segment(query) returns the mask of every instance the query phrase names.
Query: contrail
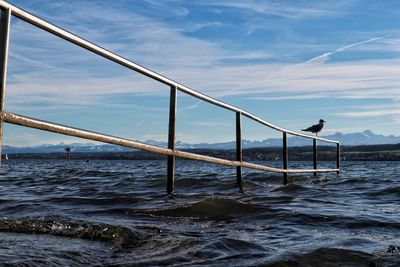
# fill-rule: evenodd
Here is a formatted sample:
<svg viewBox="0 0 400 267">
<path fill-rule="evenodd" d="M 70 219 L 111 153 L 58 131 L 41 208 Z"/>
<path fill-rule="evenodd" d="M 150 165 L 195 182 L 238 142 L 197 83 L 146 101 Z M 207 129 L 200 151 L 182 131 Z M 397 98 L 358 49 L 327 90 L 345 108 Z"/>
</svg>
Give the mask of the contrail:
<svg viewBox="0 0 400 267">
<path fill-rule="evenodd" d="M 324 53 L 324 54 L 318 56 L 310 59 L 304 62 L 298 63 L 284 67 L 279 70 L 273 75 L 269 78 L 272 78 L 277 75 L 283 72 L 297 67 L 302 66 L 309 64 L 320 64 L 324 63 L 329 59 L 331 55 L 338 53 L 353 47 L 364 44 L 379 40 L 384 39 L 391 36 L 392 35 L 384 35 L 386 36 L 372 38 L 367 40 L 362 41 L 347 45 L 339 48 L 333 51 Z"/>
<path fill-rule="evenodd" d="M 383 37 L 377 37 L 373 38 L 363 41 L 347 45 L 339 48 L 333 51 L 324 53 L 325 54 L 320 55 L 309 60 L 305 62 L 304 63 L 304 64 L 313 63 L 323 63 L 330 59 L 330 56 L 339 52 L 341 52 L 350 48 L 364 44 L 368 43 L 388 37 L 389 36 L 385 36 Z"/>
</svg>

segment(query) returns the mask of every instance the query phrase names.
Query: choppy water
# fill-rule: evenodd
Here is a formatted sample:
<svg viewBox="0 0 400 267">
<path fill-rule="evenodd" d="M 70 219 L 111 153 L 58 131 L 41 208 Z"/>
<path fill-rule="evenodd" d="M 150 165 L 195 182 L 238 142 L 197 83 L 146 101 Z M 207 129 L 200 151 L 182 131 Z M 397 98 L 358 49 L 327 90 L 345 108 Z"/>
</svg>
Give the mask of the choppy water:
<svg viewBox="0 0 400 267">
<path fill-rule="evenodd" d="M 244 192 L 240 192 L 235 185 L 235 169 L 189 161 L 177 161 L 176 194 L 172 196 L 165 193 L 166 161 L 15 161 L 11 160 L 2 164 L 0 171 L 0 263 L 4 266 L 253 266 L 400 266 L 400 213 L 400 165 L 396 162 L 343 162 L 343 171 L 339 178 L 334 174 L 322 174 L 317 177 L 308 174 L 291 176 L 289 185 L 283 187 L 281 175 L 244 169 Z M 310 164 L 300 162 L 295 165 Z"/>
</svg>

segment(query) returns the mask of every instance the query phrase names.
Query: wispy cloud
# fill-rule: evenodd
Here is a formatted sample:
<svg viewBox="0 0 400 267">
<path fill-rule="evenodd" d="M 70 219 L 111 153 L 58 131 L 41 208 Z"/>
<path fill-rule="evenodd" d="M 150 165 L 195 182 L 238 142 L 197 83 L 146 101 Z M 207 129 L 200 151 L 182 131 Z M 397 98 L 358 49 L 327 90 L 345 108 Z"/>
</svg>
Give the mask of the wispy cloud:
<svg viewBox="0 0 400 267">
<path fill-rule="evenodd" d="M 221 27 L 222 25 L 222 23 L 218 22 L 208 22 L 204 23 L 190 23 L 181 28 L 176 29 L 181 32 L 193 32 L 201 30 L 206 28 L 215 27 Z"/>
<path fill-rule="evenodd" d="M 32 4 L 35 13 L 108 49 L 184 84 L 196 90 L 215 98 L 234 97 L 260 101 L 320 99 L 328 98 L 347 99 L 371 99 L 400 100 L 400 78 L 399 39 L 396 34 L 389 35 L 390 31 L 374 31 L 367 29 L 352 36 L 352 31 L 332 32 L 335 42 L 327 42 L 318 36 L 318 18 L 325 19 L 343 15 L 354 1 L 289 1 L 231 1 L 225 0 L 188 2 L 181 0 L 164 1 L 150 0 L 152 8 L 127 8 L 119 1 L 74 1 L 51 1 L 45 5 Z M 128 94 L 160 96 L 168 96 L 169 88 L 148 79 L 98 57 L 18 20 L 13 19 L 10 63 L 7 92 L 7 105 L 27 110 L 34 106 L 48 113 L 62 109 L 83 109 L 106 104 L 122 109 L 131 109 L 137 106 L 124 103 L 110 103 L 110 96 Z M 315 20 L 310 35 L 306 24 L 307 34 L 285 23 L 290 20 L 294 25 L 311 19 Z M 367 110 L 350 110 L 335 114 L 340 118 L 364 117 L 368 116 Z M 191 20 L 193 7 L 199 7 L 214 15 L 201 20 Z M 245 26 L 250 31 L 262 28 L 264 33 L 256 36 L 246 36 Z M 228 13 L 240 20 L 240 25 L 225 19 Z M 202 101 L 182 107 L 188 110 L 197 108 Z M 175 19 L 168 19 L 168 14 L 174 14 L 173 7 L 179 7 Z M 338 54 L 346 51 L 340 61 L 331 60 Z M 378 108 L 372 115 L 379 116 L 385 112 Z M 267 37 L 276 45 L 268 45 L 263 36 Z M 362 57 L 345 57 L 353 52 Z M 373 57 L 380 53 L 389 53 L 384 57 Z M 209 36 L 204 36 L 208 29 L 213 33 Z M 394 118 L 398 113 L 387 113 Z M 164 9 L 164 14 L 158 11 Z"/>
<path fill-rule="evenodd" d="M 397 101 L 393 101 L 388 103 L 382 104 L 374 104 L 358 106 L 353 106 L 343 107 L 343 109 L 347 111 L 339 112 L 333 112 L 332 115 L 343 119 L 352 120 L 363 120 L 376 121 L 375 124 L 378 125 L 389 125 L 389 127 L 394 125 L 400 124 L 400 106 Z"/>
<path fill-rule="evenodd" d="M 185 122 L 191 125 L 199 126 L 204 127 L 208 127 L 213 128 L 218 127 L 223 128 L 228 126 L 232 126 L 232 124 L 230 123 L 219 122 L 207 121 L 188 121 L 190 122 Z"/>
<path fill-rule="evenodd" d="M 347 3 L 344 1 L 335 1 L 335 3 L 327 1 L 320 1 L 316 2 L 312 1 L 305 2 L 293 1 L 289 3 L 280 1 L 245 0 L 238 0 L 234 1 L 224 0 L 217 0 L 213 1 L 199 1 L 198 3 L 202 5 L 246 10 L 253 13 L 266 15 L 277 16 L 293 19 L 301 19 L 322 16 L 330 16 L 338 14 L 337 7 Z"/>
<path fill-rule="evenodd" d="M 145 120 L 143 120 L 139 121 L 137 124 L 136 122 L 136 126 L 140 126 L 144 124 L 142 123 L 145 123 Z"/>
<path fill-rule="evenodd" d="M 348 62 L 334 63 L 327 65 L 310 65 L 289 69 L 291 65 L 279 64 L 261 64 L 236 67 L 224 66 L 217 66 L 204 70 L 177 69 L 170 73 L 175 77 L 181 77 L 180 80 L 192 85 L 204 92 L 215 97 L 240 95 L 260 99 L 272 98 L 283 99 L 306 99 L 324 98 L 351 98 L 355 99 L 376 98 L 396 99 L 400 97 L 400 93 L 397 89 L 400 82 L 399 59 L 391 60 L 375 60 L 359 62 Z M 206 81 L 200 77 L 210 77 Z"/>
<path fill-rule="evenodd" d="M 377 110 L 365 111 L 351 112 L 347 112 L 335 113 L 335 115 L 351 118 L 360 118 L 367 117 L 365 118 L 378 117 L 395 115 L 400 115 L 400 109 L 395 110 L 391 109 L 389 110 Z"/>
<path fill-rule="evenodd" d="M 246 97 L 246 99 L 255 100 L 259 100 L 263 101 L 266 100 L 270 101 L 289 100 L 295 100 L 314 99 L 318 99 L 326 97 L 327 95 L 320 92 L 321 93 L 305 94 L 295 94 L 291 95 L 271 96 L 260 96 Z"/>
<path fill-rule="evenodd" d="M 182 107 L 181 109 L 184 110 L 190 110 L 197 109 L 203 102 L 204 101 L 200 100 L 198 101 L 192 105 Z"/>
<path fill-rule="evenodd" d="M 381 41 L 389 42 L 390 36 L 377 37 L 347 45 L 313 58 L 302 64 L 265 63 L 261 64 L 250 63 L 238 65 L 222 64 L 226 59 L 252 59 L 273 57 L 271 53 L 254 51 L 244 51 L 240 53 L 229 51 L 214 43 L 184 35 L 174 27 L 138 14 L 131 10 L 124 10 L 111 6 L 107 10 L 93 2 L 84 2 L 88 10 L 94 10 L 89 13 L 63 2 L 63 7 L 71 11 L 70 16 L 54 16 L 54 20 L 89 39 L 132 59 L 206 94 L 217 97 L 241 95 L 259 99 L 308 99 L 328 97 L 349 98 L 400 98 L 397 88 L 400 81 L 399 68 L 399 61 L 395 59 L 354 61 L 319 65 L 314 63 L 324 63 L 334 54 L 374 42 Z M 35 31 L 21 22 L 16 22 L 13 27 L 14 44 L 12 52 L 16 71 L 22 63 L 30 62 L 31 68 L 25 68 L 23 77 L 10 70 L 10 94 L 21 97 L 44 94 L 68 95 L 77 98 L 81 95 L 103 95 L 119 93 L 160 94 L 167 94 L 168 90 L 157 84 L 123 69 L 114 68 L 108 63 L 63 42 L 54 42 L 57 38 Z M 253 9 L 266 3 L 256 1 L 231 3 L 230 1 L 217 1 L 209 5 L 234 6 Z M 97 21 L 105 26 L 99 30 L 90 27 L 89 21 Z M 39 72 L 43 64 L 48 67 L 53 67 L 52 72 Z M 92 67 L 94 62 L 97 66 L 95 72 Z M 112 40 L 110 33 L 117 38 Z M 63 51 L 62 56 L 56 51 Z M 203 1 L 198 4 L 207 5 Z M 27 45 L 35 42 L 35 46 Z M 29 78 L 25 71 L 30 72 Z"/>
<path fill-rule="evenodd" d="M 50 65 L 40 61 L 33 59 L 30 58 L 14 52 L 10 52 L 9 55 L 9 57 L 24 64 L 33 66 L 38 67 L 48 68 L 51 69 L 55 68 L 55 66 Z"/>
</svg>

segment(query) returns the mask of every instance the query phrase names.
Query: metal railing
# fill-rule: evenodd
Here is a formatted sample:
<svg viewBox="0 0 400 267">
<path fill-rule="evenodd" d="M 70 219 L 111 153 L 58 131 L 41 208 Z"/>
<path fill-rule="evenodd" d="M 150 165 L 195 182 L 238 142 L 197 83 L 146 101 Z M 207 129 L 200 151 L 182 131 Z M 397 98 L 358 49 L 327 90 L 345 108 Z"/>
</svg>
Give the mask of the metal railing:
<svg viewBox="0 0 400 267">
<path fill-rule="evenodd" d="M 333 172 L 340 173 L 340 143 L 336 141 L 291 131 L 272 124 L 246 111 L 210 97 L 185 86 L 109 51 L 39 18 L 7 2 L 0 0 L 1 17 L 0 22 L 0 72 L 1 76 L 0 93 L 0 150 L 3 137 L 3 122 L 81 138 L 138 149 L 165 155 L 168 159 L 167 170 L 167 192 L 170 193 L 174 191 L 175 158 L 177 157 L 230 166 L 236 166 L 237 184 L 242 187 L 242 167 L 274 172 L 283 173 L 283 183 L 287 185 L 289 173 L 306 173 Z M 8 52 L 11 15 L 20 19 L 105 58 L 166 85 L 170 86 L 170 98 L 168 144 L 168 149 L 122 138 L 71 127 L 7 112 L 4 109 Z M 177 90 L 222 108 L 235 112 L 236 116 L 236 160 L 229 160 L 176 150 L 175 143 Z M 243 116 L 282 133 L 283 137 L 283 168 L 276 168 L 242 161 L 242 151 L 241 122 Z M 288 135 L 297 136 L 313 140 L 313 169 L 288 169 Z M 336 144 L 336 169 L 317 169 L 317 141 Z"/>
</svg>

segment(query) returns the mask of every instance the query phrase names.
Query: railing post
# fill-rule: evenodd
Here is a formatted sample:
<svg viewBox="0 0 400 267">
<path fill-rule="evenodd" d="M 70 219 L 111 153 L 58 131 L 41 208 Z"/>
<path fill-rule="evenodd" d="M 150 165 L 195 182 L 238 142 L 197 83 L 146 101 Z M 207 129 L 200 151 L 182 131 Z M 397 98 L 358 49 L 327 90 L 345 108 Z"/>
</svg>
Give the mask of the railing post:
<svg viewBox="0 0 400 267">
<path fill-rule="evenodd" d="M 236 160 L 240 162 L 242 162 L 242 145 L 241 126 L 241 114 L 240 112 L 236 112 Z M 242 189 L 242 166 L 237 166 L 236 169 L 236 182 L 240 189 L 241 187 Z"/>
<path fill-rule="evenodd" d="M 11 10 L 9 9 L 0 9 L 0 50 L 0 73 L 1 77 L 0 86 L 0 164 L 1 162 L 2 151 L 3 135 L 3 115 L 5 104 L 5 91 L 6 87 L 7 65 L 8 57 L 9 35 L 10 28 Z"/>
<path fill-rule="evenodd" d="M 315 139 L 313 139 L 313 167 L 316 171 L 317 167 L 317 140 Z M 314 172 L 314 176 L 318 175 L 317 174 L 317 172 Z"/>
<path fill-rule="evenodd" d="M 169 121 L 168 144 L 168 148 L 174 150 L 175 150 L 175 140 L 176 118 L 176 110 L 177 94 L 177 90 L 176 86 L 171 86 L 170 93 L 170 100 Z M 175 156 L 169 155 L 167 161 L 167 192 L 168 194 L 173 193 L 174 189 L 175 167 Z"/>
<path fill-rule="evenodd" d="M 282 150 L 283 157 L 282 155 L 283 161 L 283 169 L 287 170 L 288 168 L 288 143 L 287 132 L 283 132 L 283 152 Z M 289 173 L 285 172 L 283 174 L 283 185 L 286 185 L 288 182 L 288 174 Z"/>
<path fill-rule="evenodd" d="M 336 154 L 336 168 L 339 169 L 340 169 L 340 145 L 341 144 L 337 143 Z M 337 174 L 338 176 L 340 172 L 340 171 L 338 169 Z"/>
</svg>

